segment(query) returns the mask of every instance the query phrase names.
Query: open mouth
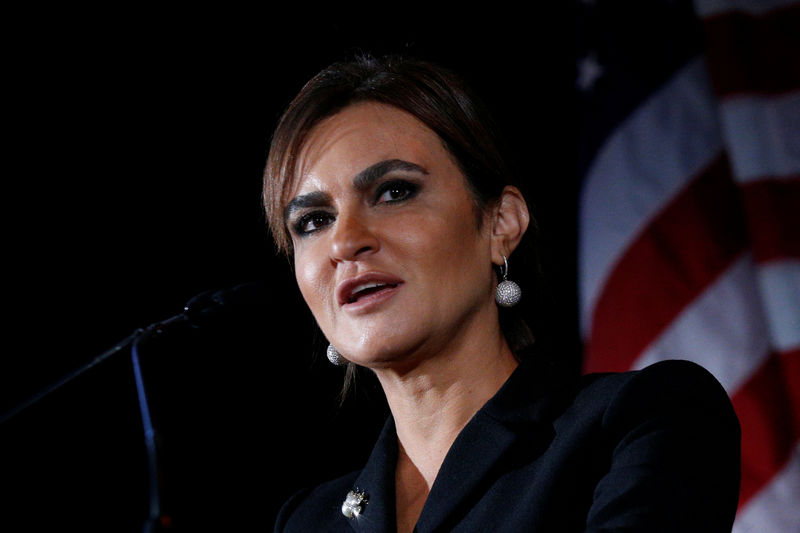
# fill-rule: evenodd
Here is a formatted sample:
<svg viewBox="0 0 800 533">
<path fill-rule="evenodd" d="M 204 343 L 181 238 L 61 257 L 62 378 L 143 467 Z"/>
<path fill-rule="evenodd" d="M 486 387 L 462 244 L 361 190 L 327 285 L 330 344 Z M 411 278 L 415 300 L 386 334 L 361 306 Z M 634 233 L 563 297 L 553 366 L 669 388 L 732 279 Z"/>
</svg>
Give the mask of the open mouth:
<svg viewBox="0 0 800 533">
<path fill-rule="evenodd" d="M 354 288 L 354 289 L 350 294 L 345 303 L 349 304 L 357 302 L 360 299 L 378 293 L 398 287 L 397 284 L 374 282 L 369 283 L 365 283 Z"/>
<path fill-rule="evenodd" d="M 404 283 L 403 279 L 392 274 L 375 271 L 370 271 L 345 280 L 339 284 L 336 290 L 339 306 L 347 306 L 353 312 L 357 311 L 362 312 L 373 308 L 371 304 L 377 304 L 395 293 L 399 286 Z"/>
</svg>

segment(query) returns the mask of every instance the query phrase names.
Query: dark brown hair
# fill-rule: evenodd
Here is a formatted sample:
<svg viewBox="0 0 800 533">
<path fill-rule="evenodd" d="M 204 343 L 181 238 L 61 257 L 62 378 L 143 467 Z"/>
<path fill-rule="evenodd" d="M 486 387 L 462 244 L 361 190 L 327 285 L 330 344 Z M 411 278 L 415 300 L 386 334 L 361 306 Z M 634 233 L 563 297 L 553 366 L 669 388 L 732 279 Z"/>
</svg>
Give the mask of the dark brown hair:
<svg viewBox="0 0 800 533">
<path fill-rule="evenodd" d="M 499 137 L 491 117 L 476 95 L 451 71 L 431 63 L 405 57 L 391 56 L 379 59 L 369 56 L 361 56 L 352 60 L 333 64 L 316 75 L 304 86 L 283 115 L 274 133 L 264 176 L 263 199 L 268 221 L 277 246 L 286 256 L 291 256 L 291 241 L 285 226 L 283 210 L 288 201 L 295 182 L 299 155 L 311 131 L 317 124 L 348 106 L 361 102 L 375 102 L 393 106 L 411 114 L 436 133 L 463 173 L 479 214 L 500 196 L 505 185 L 519 185 L 509 167 L 500 147 Z M 517 351 L 532 343 L 532 334 L 517 308 L 501 310 L 501 327 L 512 349 Z M 538 261 L 523 267 L 522 256 L 531 254 L 515 252 L 513 274 L 524 290 L 526 283 L 520 280 L 526 271 L 530 274 L 538 274 Z M 532 223 L 529 234 L 535 231 Z"/>
</svg>

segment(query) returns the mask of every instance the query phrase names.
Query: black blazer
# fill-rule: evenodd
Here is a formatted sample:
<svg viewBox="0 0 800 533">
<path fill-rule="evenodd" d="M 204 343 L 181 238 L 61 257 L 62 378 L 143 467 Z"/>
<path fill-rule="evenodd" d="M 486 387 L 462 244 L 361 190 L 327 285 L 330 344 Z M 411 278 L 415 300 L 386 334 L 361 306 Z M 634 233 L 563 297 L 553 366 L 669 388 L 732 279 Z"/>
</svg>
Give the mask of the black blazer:
<svg viewBox="0 0 800 533">
<path fill-rule="evenodd" d="M 503 387 L 464 427 L 446 456 L 417 523 L 417 532 L 658 532 L 730 532 L 738 501 L 740 438 L 740 427 L 725 391 L 707 371 L 687 361 L 665 361 L 636 372 L 588 375 L 572 381 L 559 380 L 543 363 L 524 361 Z M 276 532 L 392 532 L 396 529 L 394 483 L 397 446 L 394 424 L 390 417 L 364 469 L 296 495 L 286 503 L 277 518 Z M 353 488 L 366 492 L 368 499 L 359 517 L 348 519 L 341 512 L 342 503 Z"/>
</svg>

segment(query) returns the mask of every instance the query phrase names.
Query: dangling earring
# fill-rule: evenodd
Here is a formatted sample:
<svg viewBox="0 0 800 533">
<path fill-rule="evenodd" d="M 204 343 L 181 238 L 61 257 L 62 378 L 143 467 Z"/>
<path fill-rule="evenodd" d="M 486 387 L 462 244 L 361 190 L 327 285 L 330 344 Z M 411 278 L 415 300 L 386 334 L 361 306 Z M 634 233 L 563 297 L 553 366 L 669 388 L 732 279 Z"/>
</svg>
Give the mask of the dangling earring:
<svg viewBox="0 0 800 533">
<path fill-rule="evenodd" d="M 501 268 L 501 275 L 503 280 L 497 285 L 495 297 L 497 304 L 503 307 L 511 307 L 517 304 L 521 298 L 521 289 L 518 284 L 507 279 L 508 271 L 508 265 L 506 256 L 503 256 L 504 264 Z"/>
<path fill-rule="evenodd" d="M 329 344 L 327 348 L 326 353 L 328 360 L 333 364 L 337 366 L 343 366 L 347 364 L 347 362 L 333 345 Z"/>
</svg>

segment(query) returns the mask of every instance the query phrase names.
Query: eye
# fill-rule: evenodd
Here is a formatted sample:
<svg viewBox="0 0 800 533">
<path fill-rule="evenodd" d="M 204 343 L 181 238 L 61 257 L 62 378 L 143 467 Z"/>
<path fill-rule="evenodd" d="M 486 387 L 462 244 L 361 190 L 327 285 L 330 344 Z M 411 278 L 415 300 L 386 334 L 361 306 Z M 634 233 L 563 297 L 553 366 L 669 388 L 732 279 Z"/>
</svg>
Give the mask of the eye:
<svg viewBox="0 0 800 533">
<path fill-rule="evenodd" d="M 323 211 L 313 211 L 302 216 L 293 224 L 293 228 L 296 234 L 300 236 L 304 236 L 310 234 L 323 228 L 330 224 L 334 220 L 334 216 L 330 213 Z"/>
<path fill-rule="evenodd" d="M 418 190 L 418 186 L 410 182 L 403 180 L 392 180 L 383 183 L 378 188 L 376 192 L 376 203 L 393 203 L 406 200 L 414 196 Z"/>
</svg>

